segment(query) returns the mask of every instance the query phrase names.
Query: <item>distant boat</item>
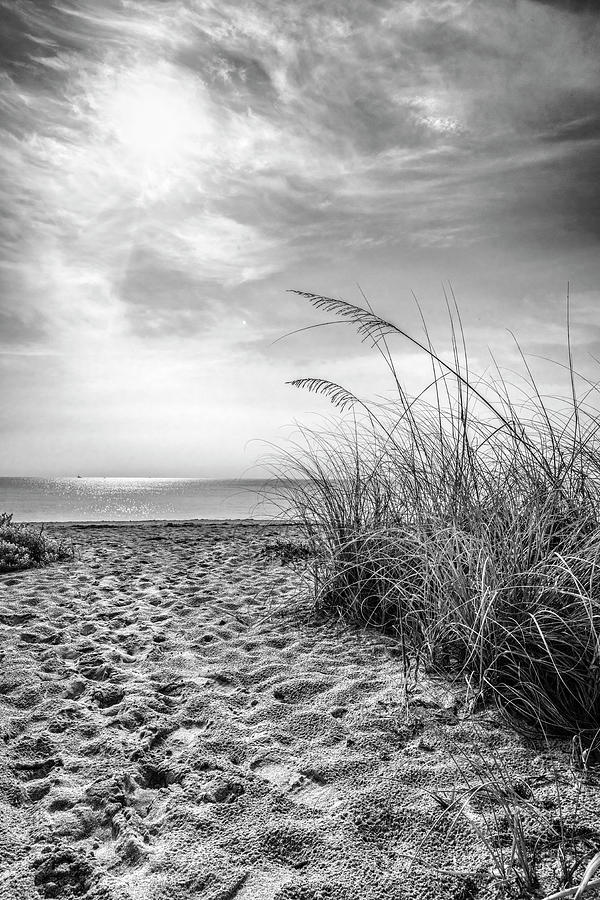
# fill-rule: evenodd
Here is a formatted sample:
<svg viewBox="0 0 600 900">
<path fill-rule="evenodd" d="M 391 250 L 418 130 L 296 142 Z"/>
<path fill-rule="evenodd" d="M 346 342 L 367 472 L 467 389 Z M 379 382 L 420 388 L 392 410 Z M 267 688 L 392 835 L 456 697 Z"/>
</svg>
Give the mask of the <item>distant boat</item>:
<svg viewBox="0 0 600 900">
<path fill-rule="evenodd" d="M 77 476 L 78 479 L 81 479 L 82 477 L 79 473 Z"/>
</svg>

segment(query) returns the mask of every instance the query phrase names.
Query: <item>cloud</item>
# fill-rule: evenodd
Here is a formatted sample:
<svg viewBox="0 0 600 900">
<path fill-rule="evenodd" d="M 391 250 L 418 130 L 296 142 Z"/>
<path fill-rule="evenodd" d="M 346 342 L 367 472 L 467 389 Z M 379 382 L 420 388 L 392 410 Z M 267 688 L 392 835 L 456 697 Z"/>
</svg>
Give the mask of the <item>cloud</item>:
<svg viewBox="0 0 600 900">
<path fill-rule="evenodd" d="M 23 352 L 36 352 L 30 348 L 42 340 L 46 332 L 41 322 L 30 317 L 24 318 L 18 313 L 0 309 L 0 353 L 9 352 L 17 347 Z"/>
<path fill-rule="evenodd" d="M 136 246 L 160 248 L 166 267 L 229 286 L 264 279 L 306 255 L 352 254 L 359 246 L 468 246 L 514 227 L 544 241 L 549 227 L 573 237 L 597 234 L 597 214 L 600 70 L 590 23 L 563 6 L 523 0 L 509 8 L 490 2 L 312 3 L 217 4 L 208 0 L 187 3 L 70 3 L 15 4 L 6 15 L 10 40 L 0 95 L 7 113 L 2 176 L 5 223 L 1 231 L 4 251 L 25 265 L 38 254 L 57 253 L 77 271 L 84 263 L 118 286 Z"/>
<path fill-rule="evenodd" d="M 593 292 L 600 222 L 600 63 L 597 52 L 600 18 L 592 4 L 523 0 L 502 4 L 492 0 L 284 0 L 105 0 L 0 0 L 4 30 L 0 43 L 0 333 L 4 353 L 53 355 L 61 403 L 68 408 L 82 370 L 89 369 L 86 402 L 113 402 L 101 383 L 111 375 L 102 365 L 110 358 L 115 374 L 114 397 L 127 396 L 123 385 L 136 373 L 114 363 L 114 353 L 134 357 L 148 346 L 157 383 L 164 381 L 184 349 L 204 366 L 248 366 L 251 359 L 294 365 L 302 358 L 364 359 L 364 349 L 352 350 L 337 335 L 270 349 L 271 340 L 309 319 L 282 291 L 289 286 L 341 292 L 359 280 L 393 309 L 399 289 L 434 285 L 456 274 L 466 295 L 467 314 L 489 314 L 509 281 L 506 315 L 530 324 L 546 314 L 551 279 L 576 276 Z M 540 328 L 538 338 L 550 345 L 554 337 Z M 533 296 L 529 319 L 523 306 L 524 296 Z M 583 345 L 585 327 L 574 332 Z"/>
<path fill-rule="evenodd" d="M 553 7 L 566 13 L 577 14 L 585 13 L 591 16 L 597 16 L 600 14 L 596 3 L 592 0 L 534 0 L 534 2 L 547 6 Z"/>
</svg>

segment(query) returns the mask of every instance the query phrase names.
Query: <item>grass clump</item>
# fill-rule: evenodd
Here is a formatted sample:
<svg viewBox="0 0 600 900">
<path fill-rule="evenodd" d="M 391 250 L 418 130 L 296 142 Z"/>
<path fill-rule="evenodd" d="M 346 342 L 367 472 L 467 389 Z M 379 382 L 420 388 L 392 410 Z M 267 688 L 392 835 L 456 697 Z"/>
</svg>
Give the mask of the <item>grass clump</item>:
<svg viewBox="0 0 600 900">
<path fill-rule="evenodd" d="M 57 561 L 73 557 L 73 551 L 65 542 L 56 540 L 45 534 L 43 525 L 38 528 L 23 524 L 17 524 L 12 521 L 12 514 L 0 513 L 0 573 L 12 572 L 45 565 Z"/>
<path fill-rule="evenodd" d="M 567 327 L 569 399 L 562 404 L 541 394 L 522 353 L 526 387 L 519 398 L 498 369 L 486 382 L 471 372 L 456 301 L 449 302 L 452 353 L 444 358 L 435 350 L 424 323 L 425 338 L 419 340 L 367 308 L 315 294 L 301 293 L 312 305 L 348 322 L 380 354 L 392 378 L 393 399 L 367 402 L 341 385 L 319 378 L 297 379 L 290 384 L 328 397 L 342 415 L 330 431 L 301 430 L 300 438 L 278 463 L 284 503 L 298 522 L 307 546 L 318 608 L 396 634 L 405 658 L 409 652 L 428 664 L 462 674 L 485 696 L 494 698 L 507 716 L 521 727 L 578 736 L 584 748 L 598 745 L 600 714 L 600 419 L 592 402 L 597 387 L 583 379 L 583 396 L 578 395 Z M 431 382 L 417 398 L 405 394 L 390 348 L 390 340 L 397 336 L 426 353 L 431 365 Z"/>
</svg>

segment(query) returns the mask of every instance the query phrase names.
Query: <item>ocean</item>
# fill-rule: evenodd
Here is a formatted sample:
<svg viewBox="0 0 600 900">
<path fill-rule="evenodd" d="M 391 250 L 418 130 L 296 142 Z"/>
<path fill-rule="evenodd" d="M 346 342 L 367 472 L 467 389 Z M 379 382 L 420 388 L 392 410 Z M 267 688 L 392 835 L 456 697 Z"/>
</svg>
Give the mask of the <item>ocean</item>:
<svg viewBox="0 0 600 900">
<path fill-rule="evenodd" d="M 15 522 L 57 522 L 216 519 L 273 519 L 281 513 L 275 503 L 266 499 L 263 492 L 275 483 L 264 480 L 218 480 L 195 478 L 111 477 L 78 477 L 51 478 L 31 477 L 0 477 L 0 512 L 13 513 Z"/>
</svg>

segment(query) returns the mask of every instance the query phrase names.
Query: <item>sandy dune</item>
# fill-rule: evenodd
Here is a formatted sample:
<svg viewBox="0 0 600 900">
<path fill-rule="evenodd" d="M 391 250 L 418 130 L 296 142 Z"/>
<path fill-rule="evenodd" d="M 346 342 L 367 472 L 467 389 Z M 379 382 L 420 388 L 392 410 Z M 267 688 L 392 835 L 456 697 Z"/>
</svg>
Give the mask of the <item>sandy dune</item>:
<svg viewBox="0 0 600 900">
<path fill-rule="evenodd" d="M 80 897 L 90 900 L 359 900 L 414 897 L 492 897 L 489 858 L 464 816 L 451 831 L 427 789 L 451 787 L 456 773 L 447 748 L 478 739 L 522 772 L 539 777 L 544 761 L 486 712 L 463 722 L 461 700 L 433 679 L 413 689 L 406 709 L 401 666 L 394 643 L 359 630 L 317 621 L 303 595 L 300 576 L 258 552 L 278 535 L 273 527 L 237 523 L 170 525 L 63 527 L 80 548 L 77 561 L 0 578 L 0 895 L 7 900 Z"/>
</svg>

